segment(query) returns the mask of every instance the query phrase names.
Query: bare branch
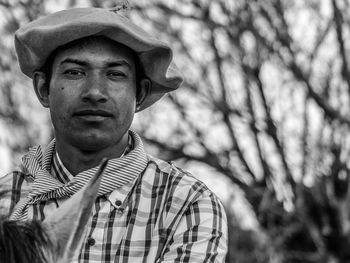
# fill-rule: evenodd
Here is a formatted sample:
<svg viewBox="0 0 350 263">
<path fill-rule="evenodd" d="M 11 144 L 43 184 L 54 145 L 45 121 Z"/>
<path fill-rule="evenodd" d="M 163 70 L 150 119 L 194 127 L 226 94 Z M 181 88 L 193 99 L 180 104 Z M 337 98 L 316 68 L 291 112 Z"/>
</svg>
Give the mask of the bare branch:
<svg viewBox="0 0 350 263">
<path fill-rule="evenodd" d="M 271 177 L 272 174 L 268 164 L 267 163 L 263 155 L 260 144 L 258 136 L 259 131 L 258 130 L 256 126 L 257 121 L 256 118 L 252 103 L 251 96 L 251 87 L 249 87 L 249 83 L 247 80 L 246 86 L 244 90 L 246 91 L 247 105 L 248 110 L 251 116 L 250 126 L 254 137 L 255 145 L 257 149 L 258 154 L 263 170 L 264 176 L 264 180 L 266 180 Z"/>
<path fill-rule="evenodd" d="M 342 28 L 343 21 L 342 14 L 338 8 L 336 0 L 332 0 L 332 2 L 335 26 L 336 30 L 338 43 L 339 47 L 339 51 L 341 56 L 342 62 L 342 75 L 345 80 L 346 81 L 349 94 L 350 94 L 350 75 L 347 58 L 345 49 L 344 44 L 344 40 Z"/>
<path fill-rule="evenodd" d="M 245 72 L 251 75 L 254 79 L 257 85 L 258 89 L 263 105 L 265 116 L 265 121 L 267 126 L 266 129 L 266 133 L 272 138 L 274 142 L 280 157 L 286 174 L 286 178 L 289 183 L 292 187 L 293 191 L 295 191 L 295 181 L 293 177 L 286 158 L 283 146 L 281 143 L 277 133 L 277 128 L 271 115 L 270 110 L 266 98 L 264 90 L 263 85 L 260 78 L 260 68 L 251 69 L 248 65 L 242 65 Z"/>
<path fill-rule="evenodd" d="M 215 63 L 217 74 L 219 75 L 219 79 L 221 91 L 221 99 L 220 103 L 221 105 L 221 109 L 225 108 L 226 109 L 230 109 L 227 99 L 227 94 L 226 92 L 227 88 L 224 81 L 224 78 L 222 70 L 222 60 L 219 54 L 218 50 L 216 46 L 214 33 L 212 30 L 211 37 L 211 47 L 214 53 L 215 57 Z M 224 121 L 232 139 L 239 158 L 247 172 L 251 175 L 252 178 L 256 178 L 255 174 L 253 172 L 249 166 L 238 143 L 238 142 L 230 117 L 230 111 L 225 109 L 222 113 Z"/>
<path fill-rule="evenodd" d="M 304 103 L 303 123 L 303 132 L 301 140 L 302 154 L 302 164 L 301 179 L 301 183 L 302 183 L 305 176 L 307 170 L 308 152 L 308 136 L 309 128 L 308 109 L 308 98 L 309 97 L 305 96 Z"/>
</svg>

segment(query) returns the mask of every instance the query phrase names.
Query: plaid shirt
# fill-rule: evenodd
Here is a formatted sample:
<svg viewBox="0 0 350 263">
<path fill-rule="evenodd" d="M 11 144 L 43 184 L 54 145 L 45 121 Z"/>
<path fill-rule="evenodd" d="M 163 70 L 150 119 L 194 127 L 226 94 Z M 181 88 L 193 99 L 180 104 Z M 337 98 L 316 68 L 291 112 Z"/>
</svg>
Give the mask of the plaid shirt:
<svg viewBox="0 0 350 263">
<path fill-rule="evenodd" d="M 140 138 L 136 133 L 129 131 L 136 147 L 123 157 L 114 159 L 109 162 L 105 172 L 106 182 L 102 180 L 100 188 L 101 192 L 96 200 L 91 219 L 88 226 L 85 239 L 78 262 L 216 262 L 224 262 L 227 249 L 227 225 L 225 213 L 222 205 L 215 195 L 201 182 L 182 170 L 173 165 L 145 154 Z M 12 212 L 11 218 L 21 220 L 36 219 L 43 220 L 47 214 L 55 210 L 68 196 L 58 194 L 75 180 L 82 181 L 87 181 L 90 175 L 94 173 L 96 168 L 89 169 L 73 177 L 64 166 L 55 152 L 54 140 L 43 153 L 37 148 L 28 155 L 23 158 L 24 168 L 13 172 L 0 179 L 0 190 L 12 189 L 11 194 L 6 198 L 1 200 L 1 204 Z M 49 176 L 40 174 L 41 168 L 50 172 Z M 114 189 L 108 192 L 108 188 L 113 183 Z M 128 162 L 120 165 L 121 159 Z M 40 161 L 35 163 L 32 158 Z"/>
</svg>

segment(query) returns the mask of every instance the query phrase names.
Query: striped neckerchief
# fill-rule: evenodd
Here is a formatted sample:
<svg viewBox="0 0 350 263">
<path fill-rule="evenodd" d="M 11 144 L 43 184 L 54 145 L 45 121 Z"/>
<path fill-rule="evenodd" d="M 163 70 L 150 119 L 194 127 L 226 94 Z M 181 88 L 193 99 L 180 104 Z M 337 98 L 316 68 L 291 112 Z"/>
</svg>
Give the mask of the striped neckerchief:
<svg viewBox="0 0 350 263">
<path fill-rule="evenodd" d="M 29 153 L 22 158 L 23 165 L 29 173 L 34 177 L 34 181 L 31 193 L 19 204 L 11 215 L 11 219 L 22 219 L 27 217 L 28 213 L 28 205 L 33 204 L 52 199 L 67 197 L 71 196 L 84 186 L 91 178 L 98 168 L 97 166 L 79 173 L 73 177 L 68 176 L 68 182 L 65 180 L 61 181 L 64 176 L 56 177 L 51 174 L 51 171 L 55 149 L 55 141 L 54 139 L 43 153 L 41 146 L 30 149 Z M 141 139 L 135 132 L 129 130 L 129 134 L 133 142 L 133 149 L 121 157 L 109 160 L 107 167 L 105 169 L 98 193 L 98 197 L 104 195 L 132 181 L 143 172 L 147 165 L 148 159 L 143 147 Z M 57 170 L 62 176 L 62 171 L 68 171 L 61 164 L 56 163 Z"/>
</svg>

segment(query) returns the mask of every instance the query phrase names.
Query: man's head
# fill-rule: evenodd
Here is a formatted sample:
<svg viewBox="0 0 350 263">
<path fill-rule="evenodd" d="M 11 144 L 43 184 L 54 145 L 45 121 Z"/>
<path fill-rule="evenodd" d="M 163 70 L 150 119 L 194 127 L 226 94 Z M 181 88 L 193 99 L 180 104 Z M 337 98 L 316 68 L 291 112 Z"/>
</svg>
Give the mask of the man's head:
<svg viewBox="0 0 350 263">
<path fill-rule="evenodd" d="M 39 99 L 43 106 L 50 108 L 51 117 L 57 141 L 64 141 L 80 149 L 87 151 L 94 151 L 117 143 L 128 130 L 132 122 L 135 110 L 142 103 L 149 93 L 151 84 L 149 79 L 137 76 L 136 66 L 138 62 L 134 52 L 129 48 L 105 37 L 97 36 L 92 36 L 73 41 L 53 52 L 44 71 L 35 71 L 33 78 L 34 88 Z"/>
</svg>

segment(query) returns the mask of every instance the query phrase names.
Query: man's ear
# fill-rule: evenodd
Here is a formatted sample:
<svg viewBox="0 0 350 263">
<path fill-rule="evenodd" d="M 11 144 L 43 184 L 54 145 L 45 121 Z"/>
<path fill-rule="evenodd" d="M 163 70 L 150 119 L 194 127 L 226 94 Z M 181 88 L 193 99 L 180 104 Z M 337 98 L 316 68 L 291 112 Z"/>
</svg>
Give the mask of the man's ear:
<svg viewBox="0 0 350 263">
<path fill-rule="evenodd" d="M 146 78 L 145 78 L 141 80 L 139 86 L 140 84 L 139 89 L 137 93 L 136 104 L 136 111 L 139 111 L 140 108 L 145 99 L 151 91 L 152 84 L 150 79 Z"/>
<path fill-rule="evenodd" d="M 47 108 L 49 107 L 49 84 L 47 83 L 46 76 L 44 72 L 43 72 L 38 71 L 34 72 L 33 80 L 33 84 L 36 95 L 42 105 Z"/>
</svg>

